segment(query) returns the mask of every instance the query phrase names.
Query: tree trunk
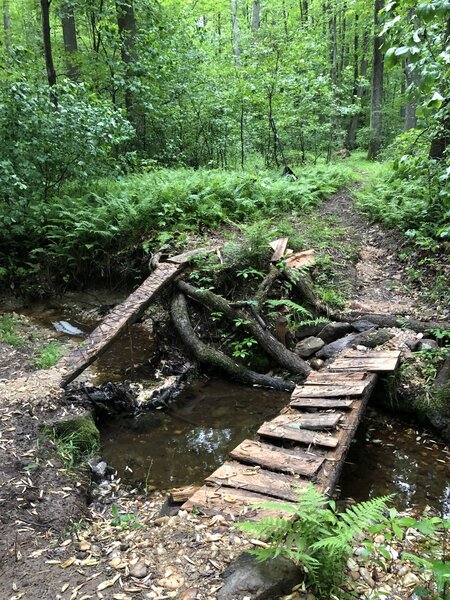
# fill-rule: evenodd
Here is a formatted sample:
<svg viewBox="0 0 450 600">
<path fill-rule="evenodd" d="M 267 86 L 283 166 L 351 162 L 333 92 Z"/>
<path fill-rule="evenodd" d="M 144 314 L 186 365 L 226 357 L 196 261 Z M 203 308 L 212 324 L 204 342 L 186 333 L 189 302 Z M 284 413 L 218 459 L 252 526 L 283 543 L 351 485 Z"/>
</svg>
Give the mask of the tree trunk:
<svg viewBox="0 0 450 600">
<path fill-rule="evenodd" d="M 190 297 L 213 310 L 222 312 L 227 318 L 233 321 L 238 319 L 243 321 L 244 325 L 251 333 L 256 340 L 265 351 L 276 360 L 278 364 L 293 374 L 306 376 L 311 370 L 308 364 L 297 355 L 289 350 L 271 334 L 268 330 L 263 328 L 259 323 L 249 318 L 245 312 L 232 308 L 226 300 L 210 291 L 197 289 L 182 280 L 178 284 L 179 289 Z"/>
<path fill-rule="evenodd" d="M 360 103 L 366 94 L 366 87 L 360 83 L 360 79 L 366 77 L 368 64 L 367 58 L 368 36 L 366 32 L 363 33 L 363 38 L 361 60 L 359 71 L 357 66 L 358 56 L 358 46 L 359 42 L 358 38 L 358 34 L 356 30 L 357 17 L 355 14 L 355 43 L 354 62 L 355 66 L 354 75 L 354 94 Z M 352 116 L 347 133 L 345 147 L 349 150 L 354 150 L 356 146 L 356 137 L 359 125 L 360 113 L 358 112 Z"/>
<path fill-rule="evenodd" d="M 50 87 L 55 86 L 57 78 L 53 60 L 51 41 L 51 32 L 49 10 L 51 0 L 41 0 L 42 29 L 43 35 L 44 52 L 46 67 L 48 83 Z M 51 100 L 56 106 L 56 96 L 51 93 Z"/>
<path fill-rule="evenodd" d="M 78 50 L 77 41 L 76 24 L 72 0 L 63 0 L 61 11 L 61 19 L 65 54 L 65 58 L 67 73 L 70 79 L 76 83 L 79 79 L 79 72 L 78 67 L 74 59 Z"/>
<path fill-rule="evenodd" d="M 374 0 L 374 39 L 373 60 L 372 89 L 370 130 L 371 128 L 367 160 L 374 160 L 378 154 L 382 144 L 382 119 L 383 87 L 384 65 L 384 58 L 382 48 L 383 42 L 383 38 L 378 35 L 379 23 L 379 13 L 382 9 L 384 5 L 384 0 Z"/>
<path fill-rule="evenodd" d="M 124 100 L 128 119 L 136 131 L 138 147 L 142 147 L 144 141 L 142 138 L 142 117 L 138 112 L 131 89 L 132 85 L 132 68 L 137 58 L 135 49 L 136 33 L 137 28 L 136 23 L 133 0 L 116 0 L 116 8 L 118 28 L 121 41 L 121 56 L 125 72 L 125 83 Z"/>
<path fill-rule="evenodd" d="M 260 11 L 261 7 L 260 0 L 254 0 L 253 2 L 252 13 L 251 28 L 253 32 L 255 32 L 259 30 L 260 26 Z"/>
<path fill-rule="evenodd" d="M 240 37 L 238 17 L 238 0 L 231 0 L 232 39 L 233 54 L 236 63 L 238 63 L 241 55 L 242 51 L 240 44 Z"/>
<path fill-rule="evenodd" d="M 221 352 L 204 344 L 196 335 L 190 321 L 186 300 L 184 295 L 180 293 L 173 296 L 171 307 L 171 315 L 176 329 L 183 342 L 190 350 L 198 361 L 205 364 L 210 365 L 225 371 L 233 378 L 237 380 L 248 384 L 271 388 L 282 391 L 292 391 L 295 387 L 294 383 L 254 372 L 236 362 Z"/>
<path fill-rule="evenodd" d="M 7 55 L 11 56 L 12 54 L 11 27 L 10 14 L 9 4 L 9 0 L 3 0 L 3 22 L 4 30 L 5 46 Z"/>
</svg>

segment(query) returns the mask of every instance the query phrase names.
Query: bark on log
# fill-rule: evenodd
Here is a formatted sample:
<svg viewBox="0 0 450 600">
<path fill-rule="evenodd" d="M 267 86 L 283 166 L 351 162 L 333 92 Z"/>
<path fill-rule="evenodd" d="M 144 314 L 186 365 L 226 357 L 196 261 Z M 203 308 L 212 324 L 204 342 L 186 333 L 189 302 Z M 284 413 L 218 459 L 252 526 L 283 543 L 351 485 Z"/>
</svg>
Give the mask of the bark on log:
<svg viewBox="0 0 450 600">
<path fill-rule="evenodd" d="M 346 313 L 340 313 L 333 316 L 335 320 L 347 322 L 351 323 L 353 321 L 364 319 L 382 327 L 404 327 L 419 332 L 425 332 L 429 330 L 435 329 L 450 330 L 450 321 L 421 321 L 400 315 L 392 315 L 380 313 L 370 313 L 355 311 Z"/>
<path fill-rule="evenodd" d="M 280 273 L 278 269 L 272 265 L 270 268 L 269 272 L 259 286 L 256 292 L 255 297 L 256 306 L 255 307 L 257 311 L 260 311 L 263 305 L 272 286 L 276 280 L 280 275 Z"/>
<path fill-rule="evenodd" d="M 246 322 L 245 326 L 251 333 L 260 345 L 270 356 L 276 360 L 278 364 L 293 374 L 306 376 L 312 371 L 307 363 L 297 355 L 289 350 L 266 329 L 261 326 L 257 321 L 250 319 L 246 313 L 240 310 L 233 309 L 225 299 L 208 290 L 200 290 L 183 281 L 179 281 L 178 286 L 181 291 L 193 299 L 205 305 L 209 308 L 213 310 L 222 312 L 225 316 L 231 320 L 239 319 Z"/>
<path fill-rule="evenodd" d="M 173 296 L 171 307 L 171 314 L 175 327 L 183 342 L 191 351 L 197 360 L 205 364 L 211 365 L 225 371 L 233 378 L 244 383 L 266 387 L 282 391 L 292 391 L 296 385 L 292 382 L 283 380 L 254 372 L 239 364 L 220 351 L 210 347 L 205 344 L 197 337 L 191 324 L 187 308 L 187 304 L 185 296 L 180 293 Z"/>
</svg>

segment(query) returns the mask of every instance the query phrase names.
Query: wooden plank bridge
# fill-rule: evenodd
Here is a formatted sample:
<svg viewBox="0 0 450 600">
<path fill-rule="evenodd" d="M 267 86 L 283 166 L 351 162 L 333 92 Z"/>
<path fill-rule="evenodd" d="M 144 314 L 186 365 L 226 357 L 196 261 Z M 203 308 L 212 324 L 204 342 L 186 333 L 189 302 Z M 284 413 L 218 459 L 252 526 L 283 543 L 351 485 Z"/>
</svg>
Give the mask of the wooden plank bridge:
<svg viewBox="0 0 450 600">
<path fill-rule="evenodd" d="M 232 520 L 243 516 L 247 519 L 283 514 L 266 509 L 256 511 L 254 504 L 275 500 L 292 503 L 298 496 L 298 491 L 311 482 L 326 494 L 332 494 L 339 479 L 347 452 L 377 380 L 377 373 L 394 371 L 399 361 L 400 351 L 355 351 L 344 352 L 325 370 L 312 372 L 303 384 L 296 387 L 288 404 L 279 415 L 259 428 L 257 440 L 245 440 L 230 452 L 230 458 L 205 480 L 205 484 L 192 495 L 182 508 L 191 510 L 195 508 L 208 515 L 221 514 Z"/>
</svg>

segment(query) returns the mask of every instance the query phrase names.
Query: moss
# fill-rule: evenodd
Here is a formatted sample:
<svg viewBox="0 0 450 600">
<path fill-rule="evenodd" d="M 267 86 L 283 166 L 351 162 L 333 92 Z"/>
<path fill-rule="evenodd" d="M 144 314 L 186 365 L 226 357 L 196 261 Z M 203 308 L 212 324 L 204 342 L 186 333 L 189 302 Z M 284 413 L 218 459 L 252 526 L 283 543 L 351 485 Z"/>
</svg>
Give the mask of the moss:
<svg viewBox="0 0 450 600">
<path fill-rule="evenodd" d="M 95 453 L 100 448 L 100 434 L 90 413 L 84 415 L 72 417 L 43 427 L 43 434 L 54 442 L 58 454 L 68 468 L 74 467 L 80 464 L 83 459 Z"/>
</svg>

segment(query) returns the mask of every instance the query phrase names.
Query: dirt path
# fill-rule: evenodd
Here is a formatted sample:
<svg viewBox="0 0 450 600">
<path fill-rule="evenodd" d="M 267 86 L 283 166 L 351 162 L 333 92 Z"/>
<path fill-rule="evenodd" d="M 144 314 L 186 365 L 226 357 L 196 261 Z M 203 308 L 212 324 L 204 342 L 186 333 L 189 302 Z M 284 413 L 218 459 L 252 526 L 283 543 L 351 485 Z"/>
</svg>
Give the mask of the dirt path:
<svg viewBox="0 0 450 600">
<path fill-rule="evenodd" d="M 73 414 L 83 409 L 72 404 L 54 384 L 54 371 L 34 373 L 27 370 L 29 352 L 0 344 L 4 378 L 0 385 L 0 600 L 19 600 L 111 598 L 116 600 L 176 598 L 180 600 L 213 600 L 221 585 L 220 574 L 224 567 L 249 544 L 245 537 L 229 527 L 220 517 L 209 518 L 182 512 L 175 516 L 161 516 L 165 497 L 157 494 L 146 498 L 135 491 L 129 492 L 113 479 L 87 489 L 87 478 L 81 475 L 75 480 L 67 474 L 48 446 L 40 440 L 39 425 L 64 413 Z M 337 235 L 358 249 L 358 261 L 340 264 L 339 277 L 351 282 L 350 308 L 378 312 L 396 312 L 427 319 L 438 315 L 436 310 L 426 304 L 420 292 L 408 285 L 406 268 L 398 257 L 398 241 L 376 225 L 370 225 L 356 213 L 349 192 L 342 192 L 321 206 L 318 216 L 331 217 L 348 229 Z M 94 501 L 87 507 L 86 496 L 91 496 Z"/>
</svg>

